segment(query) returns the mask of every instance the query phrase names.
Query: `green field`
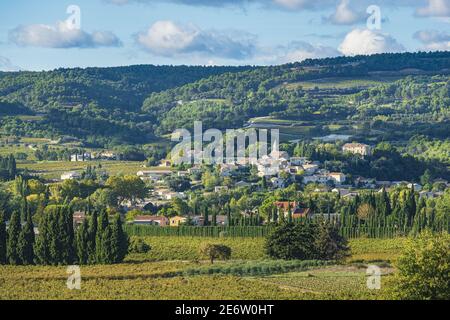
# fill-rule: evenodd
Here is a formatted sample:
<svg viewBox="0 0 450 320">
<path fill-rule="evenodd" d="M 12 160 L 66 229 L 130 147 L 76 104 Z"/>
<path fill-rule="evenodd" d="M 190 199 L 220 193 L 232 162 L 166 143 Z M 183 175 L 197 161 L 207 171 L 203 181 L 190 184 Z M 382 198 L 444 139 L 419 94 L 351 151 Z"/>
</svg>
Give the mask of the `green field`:
<svg viewBox="0 0 450 320">
<path fill-rule="evenodd" d="M 380 290 L 368 290 L 366 284 L 365 264 L 361 263 L 349 263 L 342 265 L 317 267 L 307 270 L 264 275 L 242 275 L 220 274 L 184 275 L 191 270 L 212 270 L 212 266 L 198 255 L 198 246 L 204 242 L 224 243 L 233 249 L 232 261 L 215 263 L 213 268 L 240 266 L 244 264 L 256 265 L 267 260 L 264 254 L 264 239 L 223 239 L 160 237 L 146 237 L 145 241 L 153 247 L 150 253 L 129 255 L 124 263 L 118 265 L 100 266 L 81 266 L 82 290 L 70 290 L 66 288 L 67 275 L 65 266 L 0 266 L 0 299 L 163 299 L 223 299 L 240 300 L 263 299 L 381 299 L 388 284 Z M 366 257 L 372 261 L 395 260 L 404 242 L 404 239 L 386 240 L 359 239 L 350 241 L 353 256 L 348 261 L 360 261 Z M 389 279 L 392 268 L 384 265 L 382 282 Z"/>
<path fill-rule="evenodd" d="M 339 89 L 362 88 L 367 88 L 371 86 L 379 85 L 385 83 L 392 82 L 399 79 L 398 77 L 365 77 L 361 78 L 327 78 L 308 81 L 298 82 L 292 83 L 285 85 L 286 88 L 292 90 L 301 88 L 305 90 L 322 89 Z"/>
<path fill-rule="evenodd" d="M 116 175 L 121 174 L 134 175 L 141 170 L 151 170 L 166 169 L 161 167 L 153 168 L 143 168 L 143 162 L 119 161 L 94 161 L 80 162 L 58 161 L 43 161 L 41 162 L 17 163 L 17 167 L 21 169 L 27 169 L 32 173 L 40 175 L 45 178 L 50 179 L 55 179 L 60 177 L 62 173 L 73 171 L 80 172 L 86 169 L 88 165 L 95 166 L 102 165 L 103 170 L 107 171 L 111 175 Z"/>
</svg>

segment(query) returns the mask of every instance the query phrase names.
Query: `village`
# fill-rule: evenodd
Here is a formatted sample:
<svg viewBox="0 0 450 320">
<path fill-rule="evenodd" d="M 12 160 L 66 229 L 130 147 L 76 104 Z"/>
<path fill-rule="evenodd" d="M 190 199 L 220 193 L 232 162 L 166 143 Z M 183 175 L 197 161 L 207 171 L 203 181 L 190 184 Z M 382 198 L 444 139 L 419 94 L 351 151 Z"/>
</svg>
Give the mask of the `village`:
<svg viewBox="0 0 450 320">
<path fill-rule="evenodd" d="M 211 225 L 226 226 L 230 217 L 219 213 L 206 218 L 210 220 L 205 224 L 205 215 L 188 215 L 177 212 L 167 215 L 161 215 L 156 212 L 150 215 L 146 209 L 150 206 L 154 208 L 169 206 L 176 201 L 187 202 L 192 200 L 194 191 L 205 196 L 212 194 L 225 194 L 234 190 L 245 190 L 249 193 L 256 192 L 261 193 L 281 190 L 294 184 L 306 187 L 314 194 L 333 194 L 341 199 L 353 199 L 362 193 L 387 191 L 399 187 L 406 187 L 418 193 L 420 198 L 436 198 L 442 196 L 446 188 L 450 187 L 449 182 L 443 179 L 435 179 L 433 183 L 441 187 L 437 190 L 423 190 L 422 184 L 406 181 L 380 181 L 359 176 L 349 178 L 345 173 L 328 171 L 320 161 L 313 161 L 305 157 L 290 157 L 286 151 L 279 151 L 275 154 L 265 156 L 252 163 L 237 162 L 220 164 L 216 166 L 206 165 L 174 166 L 171 160 L 161 160 L 160 165 L 155 168 L 139 170 L 136 174 L 148 187 L 147 196 L 133 203 L 129 201 L 122 204 L 122 209 L 126 212 L 133 212 L 132 219 L 127 219 L 128 223 L 139 225 L 154 225 L 164 227 L 168 226 L 177 227 L 183 225 L 200 226 Z M 312 210 L 298 201 L 274 201 L 273 205 L 278 208 L 279 213 L 286 217 L 290 212 L 293 218 L 298 218 L 321 214 Z M 371 155 L 373 147 L 360 143 L 347 143 L 342 146 L 342 153 L 349 154 L 364 158 Z M 61 181 L 83 179 L 80 172 L 66 172 L 61 175 Z M 211 172 L 218 177 L 210 186 L 205 187 L 205 172 Z M 92 159 L 92 154 L 72 155 L 72 161 L 87 161 Z M 74 219 L 79 223 L 83 220 L 85 212 L 75 212 Z M 259 215 L 257 206 L 241 214 L 246 215 Z M 337 216 L 337 212 L 328 212 L 329 215 Z M 109 154 L 109 160 L 115 156 Z"/>
</svg>

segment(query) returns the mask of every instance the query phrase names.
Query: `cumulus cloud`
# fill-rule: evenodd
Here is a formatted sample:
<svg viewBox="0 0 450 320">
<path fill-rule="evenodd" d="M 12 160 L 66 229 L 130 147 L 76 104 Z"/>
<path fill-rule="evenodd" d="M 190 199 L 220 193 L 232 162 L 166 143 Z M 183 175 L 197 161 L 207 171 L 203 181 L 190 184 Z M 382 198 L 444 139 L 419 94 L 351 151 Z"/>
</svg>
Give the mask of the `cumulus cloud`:
<svg viewBox="0 0 450 320">
<path fill-rule="evenodd" d="M 178 24 L 172 21 L 157 21 L 149 29 L 136 35 L 136 41 L 141 47 L 155 55 L 170 57 L 191 54 L 196 54 L 230 59 L 241 60 L 252 57 L 255 51 L 255 47 L 256 37 L 248 33 L 241 31 L 229 31 L 203 30 L 194 25 L 184 25 Z"/>
<path fill-rule="evenodd" d="M 10 59 L 6 58 L 7 57 L 0 56 L 0 71 L 10 72 L 15 71 L 17 71 L 22 70 L 17 66 L 16 66 L 12 63 Z"/>
<path fill-rule="evenodd" d="M 351 6 L 350 0 L 342 0 L 337 6 L 335 12 L 323 20 L 339 25 L 349 25 L 364 21 L 367 16 L 366 12 L 360 8 L 355 8 Z"/>
<path fill-rule="evenodd" d="M 380 32 L 367 29 L 356 29 L 347 34 L 345 38 L 338 48 L 341 53 L 345 55 L 366 55 L 379 53 L 396 52 L 401 52 L 406 49 L 391 36 Z"/>
<path fill-rule="evenodd" d="M 414 38 L 420 41 L 424 45 L 423 49 L 433 51 L 445 51 L 450 50 L 450 32 L 431 30 L 423 30 L 415 33 Z"/>
<path fill-rule="evenodd" d="M 428 0 L 428 2 L 427 6 L 418 8 L 416 11 L 416 15 L 422 17 L 450 17 L 450 0 Z"/>
<path fill-rule="evenodd" d="M 20 46 L 29 46 L 51 48 L 84 48 L 107 47 L 117 47 L 122 45 L 121 41 L 114 33 L 107 31 L 95 31 L 91 33 L 78 29 L 70 28 L 66 22 L 58 22 L 55 27 L 43 24 L 26 25 L 19 26 L 9 32 L 9 37 L 10 41 Z"/>
</svg>

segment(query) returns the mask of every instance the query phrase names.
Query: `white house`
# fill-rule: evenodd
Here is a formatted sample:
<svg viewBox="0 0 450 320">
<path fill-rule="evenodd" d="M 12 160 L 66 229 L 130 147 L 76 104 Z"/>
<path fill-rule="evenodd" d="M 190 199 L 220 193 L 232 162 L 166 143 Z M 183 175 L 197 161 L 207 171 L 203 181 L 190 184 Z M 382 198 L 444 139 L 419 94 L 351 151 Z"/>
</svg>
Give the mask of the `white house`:
<svg viewBox="0 0 450 320">
<path fill-rule="evenodd" d="M 61 175 L 61 180 L 74 180 L 79 179 L 81 178 L 81 174 L 77 172 L 66 172 Z"/>
<path fill-rule="evenodd" d="M 147 171 L 141 171 L 137 172 L 137 176 L 141 178 L 141 179 L 145 181 L 147 180 L 154 181 L 158 181 L 162 180 L 162 178 L 171 174 L 172 174 L 172 171 L 168 170 L 151 170 Z"/>
<path fill-rule="evenodd" d="M 345 182 L 346 180 L 346 176 L 342 173 L 333 172 L 328 174 L 328 177 L 337 184 L 341 184 Z"/>
<path fill-rule="evenodd" d="M 217 194 L 218 193 L 222 191 L 227 191 L 229 188 L 226 186 L 216 186 L 214 190 Z"/>
<path fill-rule="evenodd" d="M 344 153 L 349 152 L 347 153 L 358 154 L 363 156 L 367 156 L 371 155 L 372 149 L 369 145 L 364 144 L 360 143 L 348 143 L 344 145 L 342 149 Z"/>
</svg>

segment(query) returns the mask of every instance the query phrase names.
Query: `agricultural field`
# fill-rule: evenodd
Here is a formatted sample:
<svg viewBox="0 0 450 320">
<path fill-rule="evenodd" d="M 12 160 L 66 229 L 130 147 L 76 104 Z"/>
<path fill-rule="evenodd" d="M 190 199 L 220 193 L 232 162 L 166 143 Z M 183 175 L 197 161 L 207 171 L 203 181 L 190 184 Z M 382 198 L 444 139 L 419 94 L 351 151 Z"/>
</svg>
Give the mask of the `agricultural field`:
<svg viewBox="0 0 450 320">
<path fill-rule="evenodd" d="M 106 171 L 111 175 L 126 174 L 135 175 L 139 170 L 143 170 L 143 163 L 139 162 L 123 161 L 94 161 L 80 162 L 58 161 L 45 161 L 41 162 L 18 163 L 17 167 L 21 169 L 28 169 L 29 172 L 37 174 L 47 179 L 55 179 L 60 177 L 63 172 L 73 171 L 80 172 L 86 169 L 88 165 L 95 166 L 102 165 L 102 169 Z M 157 169 L 159 168 L 147 168 L 144 170 Z"/>
<path fill-rule="evenodd" d="M 105 266 L 99 265 L 81 267 L 82 286 L 80 290 L 68 290 L 66 284 L 67 276 L 65 266 L 0 266 L 0 299 L 157 299 L 190 299 L 221 299 L 240 300 L 263 299 L 383 299 L 384 290 L 369 290 L 366 286 L 366 264 L 351 261 L 362 261 L 366 258 L 372 261 L 395 260 L 400 246 L 404 243 L 403 239 L 387 240 L 377 240 L 359 239 L 350 241 L 352 256 L 346 264 L 335 266 L 313 266 L 295 269 L 288 269 L 289 262 L 269 261 L 264 255 L 264 239 L 226 239 L 159 237 L 144 237 L 145 241 L 152 246 L 152 250 L 146 254 L 130 254 L 122 264 Z M 233 252 L 231 260 L 226 262 L 217 262 L 212 266 L 198 254 L 198 246 L 203 242 L 222 243 L 231 247 Z M 382 281 L 389 278 L 394 269 L 385 264 L 382 268 Z M 278 266 L 278 272 L 260 273 L 268 266 Z M 237 276 L 236 269 L 242 274 Z"/>
<path fill-rule="evenodd" d="M 364 77 L 362 78 L 330 78 L 318 79 L 310 81 L 295 82 L 285 85 L 286 88 L 292 90 L 302 88 L 303 90 L 326 89 L 341 89 L 362 88 L 366 88 L 377 85 L 385 83 L 393 82 L 399 79 L 398 77 Z"/>
</svg>

